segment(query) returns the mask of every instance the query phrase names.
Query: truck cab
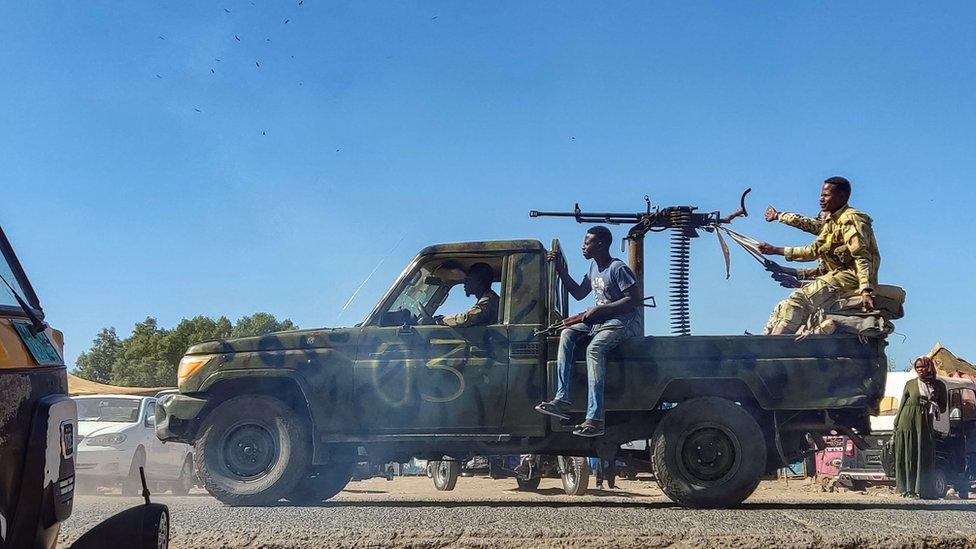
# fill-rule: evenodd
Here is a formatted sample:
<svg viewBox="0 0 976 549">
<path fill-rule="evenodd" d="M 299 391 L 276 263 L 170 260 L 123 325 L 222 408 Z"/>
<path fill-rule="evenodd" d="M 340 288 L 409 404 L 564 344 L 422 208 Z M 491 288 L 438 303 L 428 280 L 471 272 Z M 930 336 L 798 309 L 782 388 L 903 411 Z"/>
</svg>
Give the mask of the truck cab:
<svg viewBox="0 0 976 549">
<path fill-rule="evenodd" d="M 360 326 L 303 330 L 191 346 L 179 367 L 179 394 L 163 396 L 157 409 L 157 434 L 163 439 L 194 443 L 197 471 L 210 493 L 232 504 L 268 503 L 282 497 L 295 501 L 321 501 L 338 492 L 348 479 L 348 464 L 364 457 L 377 461 L 455 458 L 529 453 L 614 458 L 628 440 L 652 439 L 659 481 L 669 496 L 690 506 L 727 506 L 739 503 L 753 491 L 761 475 L 816 449 L 820 435 L 833 431 L 868 432 L 867 415 L 877 410 L 885 379 L 884 340 L 841 336 L 811 336 L 799 342 L 788 336 L 684 336 L 640 337 L 624 342 L 608 356 L 606 387 L 607 434 L 595 440 L 572 436 L 573 422 L 562 422 L 534 412 L 534 405 L 555 395 L 558 332 L 546 328 L 569 315 L 569 301 L 541 242 L 532 239 L 435 245 L 423 249 L 408 265 Z M 467 269 L 478 261 L 491 265 L 500 298 L 498 316 L 489 324 L 462 328 L 429 324 L 430 316 L 461 311 L 474 302 L 456 296 Z M 582 421 L 586 396 L 586 369 L 581 348 L 574 372 L 574 420 Z M 240 448 L 240 456 L 221 452 L 219 448 Z"/>
</svg>

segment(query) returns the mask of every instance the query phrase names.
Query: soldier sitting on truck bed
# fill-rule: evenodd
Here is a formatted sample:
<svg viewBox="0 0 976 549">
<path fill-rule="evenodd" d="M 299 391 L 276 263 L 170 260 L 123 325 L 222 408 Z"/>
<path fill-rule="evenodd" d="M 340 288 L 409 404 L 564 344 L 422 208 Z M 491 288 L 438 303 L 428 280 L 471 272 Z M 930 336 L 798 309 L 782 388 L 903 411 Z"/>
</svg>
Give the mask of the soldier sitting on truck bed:
<svg viewBox="0 0 976 549">
<path fill-rule="evenodd" d="M 764 243 L 759 244 L 759 251 L 764 254 L 782 255 L 791 261 L 820 261 L 820 274 L 810 283 L 795 290 L 785 301 L 778 304 L 764 330 L 765 335 L 794 334 L 817 309 L 824 307 L 848 292 L 860 291 L 864 311 L 874 311 L 874 290 L 877 285 L 878 270 L 881 260 L 870 217 L 848 205 L 851 193 L 850 181 L 842 177 L 831 177 L 824 181 L 820 199 L 821 210 L 828 215 L 815 241 L 811 245 L 803 247 L 779 247 Z"/>
<path fill-rule="evenodd" d="M 550 252 L 548 259 L 557 265 L 557 273 L 570 294 L 577 300 L 581 300 L 593 290 L 597 305 L 586 310 L 580 323 L 564 328 L 561 333 L 557 360 L 558 386 L 554 400 L 536 405 L 536 411 L 563 419 L 570 419 L 569 411 L 572 405 L 569 399 L 576 344 L 582 337 L 593 336 L 586 353 L 588 388 L 588 404 L 585 422 L 577 426 L 573 434 L 586 437 L 596 437 L 604 434 L 604 391 L 606 354 L 625 338 L 639 335 L 641 298 L 635 274 L 624 262 L 609 255 L 613 236 L 606 227 L 596 226 L 589 229 L 584 238 L 582 253 L 585 258 L 594 260 L 581 283 L 577 283 L 567 271 L 565 262 L 558 260 L 558 252 Z"/>
<path fill-rule="evenodd" d="M 489 325 L 497 322 L 498 316 L 499 296 L 491 288 L 494 275 L 492 267 L 486 263 L 481 262 L 473 264 L 468 270 L 463 283 L 466 296 L 475 296 L 478 300 L 468 311 L 448 316 L 439 315 L 434 317 L 436 324 L 456 327 L 465 327 Z"/>
</svg>

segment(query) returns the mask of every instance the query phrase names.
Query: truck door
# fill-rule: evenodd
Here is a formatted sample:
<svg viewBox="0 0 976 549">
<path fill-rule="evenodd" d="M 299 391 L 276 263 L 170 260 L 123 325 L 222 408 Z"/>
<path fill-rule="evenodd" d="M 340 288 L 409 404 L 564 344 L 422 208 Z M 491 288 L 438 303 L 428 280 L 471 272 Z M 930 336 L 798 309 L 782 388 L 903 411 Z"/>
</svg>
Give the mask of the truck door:
<svg viewBox="0 0 976 549">
<path fill-rule="evenodd" d="M 491 261 L 497 277 L 502 271 L 505 257 L 455 258 L 455 267 L 444 268 L 445 258 L 433 258 L 421 264 L 403 280 L 384 311 L 363 330 L 354 371 L 355 402 L 361 428 L 374 432 L 399 433 L 496 433 L 501 425 L 506 403 L 509 351 L 507 327 L 497 318 L 489 326 L 455 327 L 421 324 L 424 310 L 430 314 L 454 313 L 457 300 L 451 299 L 446 311 L 440 308 L 450 294 L 460 289 L 455 269 L 463 275 L 464 267 L 478 261 Z M 466 298 L 464 307 L 471 307 L 474 298 Z"/>
</svg>

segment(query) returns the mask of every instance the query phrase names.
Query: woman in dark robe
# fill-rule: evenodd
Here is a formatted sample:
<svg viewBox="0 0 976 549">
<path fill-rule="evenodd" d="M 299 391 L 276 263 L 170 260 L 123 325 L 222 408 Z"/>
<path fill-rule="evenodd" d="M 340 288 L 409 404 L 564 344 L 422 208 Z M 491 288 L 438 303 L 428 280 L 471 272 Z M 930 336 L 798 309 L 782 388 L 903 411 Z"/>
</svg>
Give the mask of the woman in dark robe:
<svg viewBox="0 0 976 549">
<path fill-rule="evenodd" d="M 932 472 L 935 466 L 935 452 L 933 422 L 940 414 L 946 411 L 948 395 L 946 385 L 936 378 L 936 371 L 932 359 L 926 356 L 920 356 L 914 361 L 914 369 L 918 377 L 908 382 L 903 389 L 900 406 L 895 420 L 894 449 L 896 480 L 896 491 L 903 496 L 910 498 L 934 498 L 932 483 Z"/>
</svg>

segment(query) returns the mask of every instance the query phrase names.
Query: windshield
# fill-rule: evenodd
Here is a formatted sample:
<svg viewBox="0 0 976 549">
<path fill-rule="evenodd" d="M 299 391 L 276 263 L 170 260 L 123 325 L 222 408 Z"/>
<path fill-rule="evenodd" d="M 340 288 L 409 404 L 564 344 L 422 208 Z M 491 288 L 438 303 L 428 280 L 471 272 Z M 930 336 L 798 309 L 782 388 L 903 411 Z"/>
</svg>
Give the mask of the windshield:
<svg viewBox="0 0 976 549">
<path fill-rule="evenodd" d="M 79 421 L 88 421 L 130 423 L 138 422 L 141 400 L 114 398 L 94 398 L 92 399 L 77 399 L 78 415 Z"/>
</svg>

